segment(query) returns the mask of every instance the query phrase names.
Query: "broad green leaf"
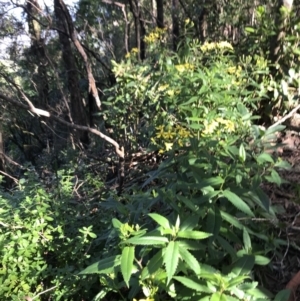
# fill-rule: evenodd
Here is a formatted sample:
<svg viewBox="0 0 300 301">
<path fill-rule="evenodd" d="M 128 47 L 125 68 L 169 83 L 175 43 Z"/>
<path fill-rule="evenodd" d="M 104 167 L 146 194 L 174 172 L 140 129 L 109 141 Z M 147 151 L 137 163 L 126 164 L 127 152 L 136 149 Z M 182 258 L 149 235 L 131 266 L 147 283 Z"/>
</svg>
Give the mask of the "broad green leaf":
<svg viewBox="0 0 300 301">
<path fill-rule="evenodd" d="M 280 291 L 275 297 L 274 301 L 285 301 L 289 300 L 289 298 L 291 294 L 291 290 L 287 289 Z"/>
<path fill-rule="evenodd" d="M 118 219 L 114 218 L 112 219 L 112 223 L 114 227 L 114 228 L 118 229 L 123 225 Z"/>
<path fill-rule="evenodd" d="M 228 190 L 224 190 L 223 193 L 224 197 L 225 197 L 237 208 L 248 215 L 252 217 L 254 217 L 255 216 L 253 212 L 251 210 L 249 206 L 238 196 L 234 193 Z"/>
<path fill-rule="evenodd" d="M 173 278 L 181 283 L 185 286 L 193 290 L 206 293 L 211 293 L 211 292 L 205 283 L 201 284 L 202 283 L 197 283 L 197 282 L 187 277 L 178 276 L 174 276 Z"/>
<path fill-rule="evenodd" d="M 283 125 L 276 125 L 278 126 L 273 126 L 272 128 L 272 126 L 267 129 L 264 135 L 267 136 L 268 136 L 276 132 L 279 132 L 285 129 L 287 127 Z"/>
<path fill-rule="evenodd" d="M 249 33 L 255 33 L 255 29 L 252 27 L 245 27 L 244 30 Z"/>
<path fill-rule="evenodd" d="M 146 279 L 149 275 L 153 275 L 158 269 L 162 267 L 163 263 L 163 249 L 160 249 L 149 261 L 146 266 L 143 270 L 141 276 L 142 280 Z"/>
<path fill-rule="evenodd" d="M 163 245 L 167 243 L 168 243 L 168 239 L 166 237 L 156 236 L 144 236 L 140 237 L 134 237 L 130 238 L 126 241 L 124 241 L 124 243 L 128 243 L 136 245 Z"/>
<path fill-rule="evenodd" d="M 151 213 L 149 214 L 148 214 L 152 219 L 156 221 L 159 225 L 166 229 L 171 229 L 169 221 L 163 216 L 160 215 L 156 213 Z"/>
<path fill-rule="evenodd" d="M 271 175 L 269 176 L 265 176 L 265 177 L 270 183 L 274 183 L 278 185 L 279 187 L 282 183 L 282 180 L 279 174 L 274 169 L 271 171 Z"/>
<path fill-rule="evenodd" d="M 273 165 L 274 161 L 270 154 L 264 153 L 263 153 L 259 155 L 256 160 L 257 160 L 258 164 L 262 164 L 266 162 L 271 163 L 272 163 Z"/>
<path fill-rule="evenodd" d="M 89 266 L 78 274 L 106 274 L 111 273 L 113 272 L 115 267 L 120 265 L 121 263 L 121 256 L 119 255 L 115 255 L 117 256 L 112 256 L 101 260 Z"/>
<path fill-rule="evenodd" d="M 243 239 L 244 247 L 247 253 L 250 252 L 251 252 L 252 247 L 251 244 L 251 240 L 248 232 L 244 226 L 243 231 Z"/>
<path fill-rule="evenodd" d="M 171 241 L 166 248 L 166 250 L 164 256 L 164 262 L 166 267 L 167 277 L 168 277 L 167 284 L 169 283 L 171 279 L 174 275 L 176 271 L 178 265 L 179 257 L 179 246 L 178 242 Z"/>
<path fill-rule="evenodd" d="M 123 276 L 124 281 L 126 284 L 128 288 L 129 286 L 129 281 L 132 273 L 133 267 L 134 256 L 135 248 L 134 246 L 130 246 L 129 248 L 128 246 L 124 248 L 122 252 L 121 263 L 121 272 Z"/>
<path fill-rule="evenodd" d="M 234 264 L 234 266 L 231 272 L 238 276 L 248 274 L 251 272 L 255 262 L 255 260 L 254 256 L 250 255 L 244 255 L 243 257 L 238 259 Z"/>
<path fill-rule="evenodd" d="M 190 239 L 205 239 L 211 236 L 212 236 L 212 234 L 204 232 L 198 231 L 188 230 L 184 230 L 186 231 L 179 231 L 177 235 L 178 237 Z"/>
<path fill-rule="evenodd" d="M 199 263 L 193 255 L 185 248 L 179 245 L 179 252 L 183 261 L 185 261 L 190 268 L 194 271 L 196 275 L 199 275 L 201 271 Z"/>
<path fill-rule="evenodd" d="M 226 296 L 225 297 L 222 293 L 218 292 L 215 292 L 217 293 L 214 293 L 211 297 L 210 301 L 227 301 Z"/>
<path fill-rule="evenodd" d="M 255 264 L 260 265 L 267 265 L 269 264 L 271 260 L 268 258 L 264 256 L 260 255 L 255 255 Z"/>
</svg>

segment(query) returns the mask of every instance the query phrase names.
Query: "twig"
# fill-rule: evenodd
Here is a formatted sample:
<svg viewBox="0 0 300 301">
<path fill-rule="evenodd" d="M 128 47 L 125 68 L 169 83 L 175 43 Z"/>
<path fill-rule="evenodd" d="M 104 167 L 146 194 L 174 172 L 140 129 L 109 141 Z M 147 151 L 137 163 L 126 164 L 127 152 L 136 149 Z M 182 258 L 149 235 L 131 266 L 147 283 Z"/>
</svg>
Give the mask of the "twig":
<svg viewBox="0 0 300 301">
<path fill-rule="evenodd" d="M 281 124 L 287 120 L 288 119 L 292 117 L 300 108 L 300 103 L 299 105 L 295 107 L 292 111 L 282 118 L 269 127 L 269 129 Z"/>
<path fill-rule="evenodd" d="M 17 184 L 18 184 L 18 179 L 15 178 L 8 174 L 3 171 L 0 171 L 0 173 L 10 178 Z"/>
</svg>

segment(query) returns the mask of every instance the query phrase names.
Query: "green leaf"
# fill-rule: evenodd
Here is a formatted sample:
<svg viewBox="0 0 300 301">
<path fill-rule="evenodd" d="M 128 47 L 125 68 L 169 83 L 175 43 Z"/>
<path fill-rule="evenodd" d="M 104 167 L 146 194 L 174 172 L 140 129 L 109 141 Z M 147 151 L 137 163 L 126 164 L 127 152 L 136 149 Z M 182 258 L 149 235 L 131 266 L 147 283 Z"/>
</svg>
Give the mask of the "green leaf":
<svg viewBox="0 0 300 301">
<path fill-rule="evenodd" d="M 243 283 L 245 279 L 252 279 L 248 276 L 242 275 L 243 276 L 238 276 L 233 279 L 231 279 L 228 283 L 228 287 L 227 285 L 226 290 L 228 290 L 235 286 L 236 286 Z"/>
<path fill-rule="evenodd" d="M 188 288 L 189 288 L 196 291 L 207 293 L 211 293 L 211 292 L 207 286 L 206 284 L 202 284 L 198 283 L 191 279 L 187 277 L 178 276 L 174 276 L 173 279 L 174 279 L 181 283 Z"/>
<path fill-rule="evenodd" d="M 237 259 L 236 250 L 232 247 L 230 243 L 222 237 L 221 236 L 217 236 L 217 240 L 222 248 L 226 251 L 228 252 L 231 257 L 232 261 L 236 260 Z"/>
<path fill-rule="evenodd" d="M 206 231 L 213 234 L 215 236 L 217 236 L 219 233 L 222 221 L 220 213 L 220 211 L 217 207 L 217 206 L 214 205 L 210 208 L 209 209 L 207 214 L 206 227 Z"/>
<path fill-rule="evenodd" d="M 254 214 L 246 203 L 238 196 L 234 193 L 228 190 L 224 190 L 223 192 L 223 196 L 227 198 L 234 206 L 243 212 L 252 217 L 256 216 Z"/>
<path fill-rule="evenodd" d="M 179 231 L 177 235 L 178 237 L 190 239 L 197 239 L 195 240 L 201 239 L 205 239 L 211 236 L 212 236 L 212 234 L 204 232 L 198 231 L 187 230 L 183 231 Z"/>
<path fill-rule="evenodd" d="M 166 237 L 156 236 L 144 236 L 140 237 L 133 237 L 123 242 L 127 244 L 128 243 L 136 245 L 163 245 L 167 243 L 168 243 L 168 239 Z"/>
<path fill-rule="evenodd" d="M 257 160 L 258 164 L 262 164 L 267 162 L 270 163 L 274 164 L 274 161 L 270 154 L 264 153 L 263 153 L 259 155 L 256 160 Z"/>
<path fill-rule="evenodd" d="M 245 31 L 249 33 L 255 33 L 255 29 L 252 27 L 245 27 Z"/>
<path fill-rule="evenodd" d="M 244 147 L 243 144 L 241 144 L 239 150 L 239 157 L 242 162 L 245 162 L 246 160 L 246 152 Z"/>
<path fill-rule="evenodd" d="M 214 293 L 211 297 L 210 301 L 227 301 L 226 296 L 225 297 L 222 293 L 218 292 L 215 292 L 217 293 Z"/>
<path fill-rule="evenodd" d="M 179 245 L 179 252 L 183 261 L 185 261 L 190 268 L 194 271 L 196 275 L 199 275 L 201 271 L 201 269 L 199 263 L 191 253 L 185 248 Z"/>
<path fill-rule="evenodd" d="M 121 256 L 119 255 L 115 255 L 117 256 L 112 256 L 101 260 L 89 266 L 78 274 L 106 274 L 111 273 L 113 272 L 115 267 L 120 265 L 121 263 Z"/>
<path fill-rule="evenodd" d="M 143 270 L 141 275 L 141 279 L 143 280 L 146 279 L 149 275 L 153 275 L 154 274 L 162 267 L 163 263 L 163 249 L 160 249 L 149 261 L 147 264 L 147 265 Z"/>
<path fill-rule="evenodd" d="M 282 180 L 279 174 L 273 169 L 271 172 L 271 175 L 269 176 L 265 176 L 265 177 L 270 183 L 274 183 L 278 185 L 279 187 L 282 183 Z"/>
<path fill-rule="evenodd" d="M 134 256 L 135 248 L 134 246 L 129 246 L 131 247 L 125 247 L 122 252 L 121 263 L 121 272 L 123 276 L 124 281 L 126 284 L 128 288 L 129 286 L 129 281 L 132 273 L 133 267 Z"/>
<path fill-rule="evenodd" d="M 114 227 L 114 228 L 118 229 L 123 225 L 118 219 L 114 218 L 112 219 L 112 223 Z"/>
<path fill-rule="evenodd" d="M 168 245 L 165 252 L 164 257 L 164 262 L 166 267 L 167 277 L 168 277 L 167 284 L 169 283 L 171 279 L 174 275 L 176 271 L 178 265 L 179 257 L 179 246 L 178 242 L 171 241 Z"/>
<path fill-rule="evenodd" d="M 275 297 L 274 301 L 284 301 L 289 300 L 289 298 L 291 294 L 291 290 L 287 289 L 280 291 Z"/>
<path fill-rule="evenodd" d="M 248 232 L 244 226 L 243 231 L 243 239 L 244 247 L 246 251 L 246 252 L 250 252 L 252 248 L 251 244 L 251 240 Z"/>
<path fill-rule="evenodd" d="M 254 256 L 250 255 L 244 255 L 243 257 L 238 259 L 234 264 L 234 266 L 231 272 L 238 276 L 248 274 L 250 273 L 254 265 L 255 261 L 255 260 Z"/>
<path fill-rule="evenodd" d="M 260 265 L 267 265 L 269 264 L 271 260 L 268 258 L 264 256 L 260 255 L 255 255 L 255 264 Z"/>
<path fill-rule="evenodd" d="M 156 213 L 149 213 L 151 214 L 147 214 L 161 226 L 165 229 L 171 229 L 169 221 L 163 216 L 160 215 Z"/>
<path fill-rule="evenodd" d="M 197 215 L 191 215 L 193 216 L 188 216 L 182 223 L 180 229 L 181 231 L 188 230 L 193 230 L 197 225 L 199 220 L 199 216 Z"/>
</svg>

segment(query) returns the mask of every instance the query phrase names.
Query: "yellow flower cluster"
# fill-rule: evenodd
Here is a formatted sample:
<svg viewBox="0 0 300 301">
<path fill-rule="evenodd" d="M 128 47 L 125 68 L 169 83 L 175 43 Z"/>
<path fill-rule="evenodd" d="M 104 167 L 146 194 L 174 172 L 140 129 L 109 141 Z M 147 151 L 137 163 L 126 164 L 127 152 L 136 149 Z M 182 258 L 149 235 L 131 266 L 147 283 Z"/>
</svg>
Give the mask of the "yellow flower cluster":
<svg viewBox="0 0 300 301">
<path fill-rule="evenodd" d="M 204 121 L 205 129 L 203 130 L 203 134 L 206 135 L 210 135 L 216 132 L 217 128 L 219 131 L 217 132 L 222 132 L 228 130 L 226 131 L 231 132 L 235 131 L 235 125 L 233 121 L 224 119 L 222 118 L 216 118 L 216 120 L 214 120 L 210 123 L 209 123 L 206 121 Z"/>
<path fill-rule="evenodd" d="M 137 54 L 138 52 L 138 48 L 132 48 L 131 51 L 126 54 L 125 57 L 126 58 L 128 59 L 129 58 L 133 55 Z"/>
<path fill-rule="evenodd" d="M 171 128 L 170 126 L 159 125 L 161 126 L 156 127 L 156 131 L 155 138 L 151 139 L 153 144 L 157 145 L 157 140 L 163 140 L 164 146 L 164 148 L 161 148 L 159 152 L 160 153 L 171 150 L 175 142 L 176 143 L 181 147 L 183 146 L 183 141 L 188 138 L 193 136 L 192 135 L 188 130 L 183 127 L 177 124 L 175 128 Z"/>
<path fill-rule="evenodd" d="M 228 68 L 227 69 L 227 73 L 237 75 L 235 76 L 240 76 L 242 71 L 242 67 L 241 66 L 235 67 L 237 66 L 233 66 Z"/>
<path fill-rule="evenodd" d="M 187 63 L 185 64 L 175 65 L 176 70 L 181 73 L 187 70 L 194 70 L 195 66 L 191 64 Z"/>
<path fill-rule="evenodd" d="M 210 43 L 206 42 L 199 48 L 204 52 L 208 52 L 212 50 L 233 50 L 233 48 L 231 44 L 229 42 L 225 41 L 220 41 L 222 42 L 212 42 Z"/>
<path fill-rule="evenodd" d="M 148 34 L 150 35 L 145 36 L 144 41 L 149 44 L 150 44 L 162 39 L 166 31 L 165 27 L 164 29 L 163 29 L 156 27 L 158 28 L 156 28 L 150 33 Z"/>
</svg>

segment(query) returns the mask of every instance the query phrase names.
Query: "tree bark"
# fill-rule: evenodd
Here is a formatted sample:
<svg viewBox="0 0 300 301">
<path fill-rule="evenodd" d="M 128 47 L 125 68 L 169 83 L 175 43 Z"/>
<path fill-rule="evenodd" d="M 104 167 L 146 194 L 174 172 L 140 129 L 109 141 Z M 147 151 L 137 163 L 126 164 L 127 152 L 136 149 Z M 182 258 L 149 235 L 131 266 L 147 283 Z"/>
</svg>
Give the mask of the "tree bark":
<svg viewBox="0 0 300 301">
<path fill-rule="evenodd" d="M 133 15 L 134 19 L 135 29 L 136 42 L 136 46 L 138 49 L 138 54 L 139 60 L 144 60 L 146 56 L 145 54 L 146 48 L 145 42 L 144 41 L 144 37 L 146 33 L 145 25 L 144 24 L 144 20 L 143 22 L 140 6 L 140 0 L 129 0 L 130 10 Z"/>
<path fill-rule="evenodd" d="M 276 18 L 277 33 L 271 41 L 270 50 L 270 58 L 271 62 L 275 65 L 279 62 L 280 58 L 281 58 L 280 51 L 281 46 L 286 34 L 288 16 L 292 9 L 293 5 L 293 0 L 279 0 L 278 3 L 277 20 Z M 282 7 L 286 8 L 284 9 L 286 10 L 282 11 Z"/>
<path fill-rule="evenodd" d="M 164 11 L 163 0 L 156 0 L 157 12 L 157 26 L 160 28 L 164 28 Z"/>
<path fill-rule="evenodd" d="M 27 0 L 26 4 L 27 12 L 27 21 L 30 35 L 31 43 L 31 53 L 36 60 L 37 70 L 37 74 L 38 80 L 34 82 L 37 88 L 39 104 L 44 109 L 48 104 L 49 86 L 48 82 L 47 69 L 47 63 L 48 63 L 45 51 L 44 44 L 44 40 L 41 36 L 41 26 L 37 20 L 38 16 L 41 11 L 41 8 L 36 0 Z"/>
<path fill-rule="evenodd" d="M 87 120 L 78 83 L 79 83 L 79 76 L 74 55 L 72 50 L 72 46 L 71 42 L 69 38 L 72 34 L 70 31 L 68 16 L 66 16 L 66 8 L 64 3 L 60 0 L 54 0 L 55 12 L 57 23 L 59 38 L 62 48 L 62 55 L 66 70 L 68 87 L 70 94 L 71 104 L 71 108 L 72 120 L 69 121 L 83 126 L 87 126 Z M 89 140 L 87 131 L 79 131 L 76 136 L 83 143 L 88 144 Z"/>
<path fill-rule="evenodd" d="M 173 50 L 176 51 L 178 46 L 179 40 L 179 20 L 178 13 L 179 9 L 178 0 L 172 0 L 172 27 L 173 45 Z"/>
</svg>

